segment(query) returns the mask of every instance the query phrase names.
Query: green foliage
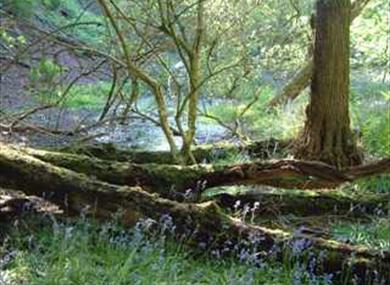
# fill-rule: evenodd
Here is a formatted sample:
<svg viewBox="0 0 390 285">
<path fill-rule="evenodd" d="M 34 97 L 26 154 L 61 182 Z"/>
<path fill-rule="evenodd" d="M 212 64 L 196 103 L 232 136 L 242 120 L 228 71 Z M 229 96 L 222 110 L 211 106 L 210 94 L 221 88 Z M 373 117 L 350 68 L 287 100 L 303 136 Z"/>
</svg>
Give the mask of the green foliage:
<svg viewBox="0 0 390 285">
<path fill-rule="evenodd" d="M 13 227 L 6 246 L 12 249 L 16 254 L 15 258 L 3 271 L 14 284 L 45 285 L 59 284 L 63 285 L 78 284 L 94 285 L 105 284 L 125 285 L 130 284 L 238 284 L 290 284 L 294 277 L 294 266 L 290 269 L 280 264 L 270 265 L 265 265 L 259 268 L 230 260 L 210 259 L 207 252 L 201 255 L 192 253 L 182 244 L 172 242 L 162 232 L 155 236 L 146 235 L 138 230 L 126 230 L 112 223 L 101 226 L 91 224 L 84 220 L 73 223 L 60 224 L 55 222 L 51 225 L 37 223 L 37 218 L 29 223 Z M 309 278 L 297 267 L 297 272 L 302 275 L 300 284 L 308 284 Z M 317 284 L 326 284 L 319 280 Z"/>
<path fill-rule="evenodd" d="M 88 45 L 100 46 L 105 43 L 105 27 L 103 27 L 103 18 L 89 9 L 85 8 L 88 3 L 87 1 L 83 6 L 79 0 L 0 0 L 0 8 L 3 7 L 10 11 L 21 19 L 25 20 L 27 19 L 32 20 L 39 19 L 40 24 L 46 25 L 50 28 L 56 27 L 57 28 L 71 24 L 80 23 L 80 25 L 76 25 L 75 27 L 66 29 L 59 33 L 89 44 Z M 86 22 L 93 22 L 96 24 L 82 25 Z"/>
<path fill-rule="evenodd" d="M 106 101 L 106 99 L 111 87 L 110 83 L 100 81 L 102 82 L 98 82 L 89 84 L 81 84 L 73 86 L 68 95 L 66 95 L 66 100 L 64 101 L 64 105 L 71 108 L 79 108 L 83 107 L 93 109 L 98 109 L 103 107 Z"/>
<path fill-rule="evenodd" d="M 63 83 L 60 76 L 64 73 L 64 68 L 53 61 L 49 59 L 42 59 L 36 67 L 32 68 L 29 75 L 31 84 L 30 87 L 30 91 L 35 95 L 38 100 L 44 104 L 56 103 L 62 96 L 65 99 L 61 101 L 62 105 L 71 108 L 79 108 L 83 107 L 93 109 L 101 108 L 104 106 L 106 99 L 111 87 L 111 83 L 107 82 L 97 82 L 89 84 L 85 84 L 73 85 L 66 95 L 64 92 L 68 89 L 68 85 Z"/>
<path fill-rule="evenodd" d="M 252 122 L 251 131 L 253 135 L 262 138 L 273 138 L 288 139 L 295 138 L 299 136 L 299 132 L 303 126 L 304 120 L 305 120 L 304 113 L 304 105 L 297 104 L 293 104 L 276 108 L 270 111 L 264 108 L 260 108 L 253 114 L 253 118 L 247 121 Z"/>
<path fill-rule="evenodd" d="M 48 8 L 43 10 L 44 15 L 41 15 L 50 26 L 61 27 L 72 24 L 79 23 L 75 27 L 69 28 L 62 31 L 66 36 L 73 38 L 94 47 L 102 47 L 105 43 L 105 27 L 103 27 L 103 17 L 95 13 L 89 9 L 85 9 L 85 6 L 76 0 L 68 0 L 64 1 L 58 0 L 45 1 L 48 3 Z M 82 23 L 91 23 L 87 25 Z M 60 9 L 62 13 L 59 13 Z"/>
<path fill-rule="evenodd" d="M 63 0 L 41 0 L 43 5 L 48 7 L 49 9 L 54 10 L 58 9 L 61 6 L 62 2 L 67 2 Z"/>
<path fill-rule="evenodd" d="M 388 89 L 388 84 L 372 80 L 368 80 L 366 76 L 357 75 L 352 87 L 351 102 L 351 110 L 352 120 L 354 127 L 360 130 L 362 143 L 365 151 L 371 155 L 380 156 L 390 156 L 390 113 L 388 112 L 390 105 L 390 93 Z"/>
<path fill-rule="evenodd" d="M 45 104 L 53 103 L 58 100 L 61 95 L 61 92 L 59 86 L 61 80 L 61 76 L 64 71 L 63 67 L 54 62 L 53 60 L 44 58 L 34 67 L 30 69 L 29 78 L 30 85 L 29 88 L 30 92 L 38 98 L 38 100 Z"/>
<path fill-rule="evenodd" d="M 374 177 L 369 177 L 362 179 L 358 180 L 351 185 L 345 187 L 347 188 L 355 190 L 355 191 L 371 193 L 390 193 L 390 175 L 386 174 Z"/>
<path fill-rule="evenodd" d="M 42 59 L 37 66 L 31 69 L 30 74 L 30 80 L 33 82 L 45 82 L 50 84 L 54 82 L 56 78 L 60 76 L 63 70 L 62 66 L 59 65 L 52 60 L 50 59 Z"/>
<path fill-rule="evenodd" d="M 276 90 L 270 87 L 265 87 L 262 91 L 258 101 L 249 108 L 242 117 L 239 118 L 241 125 L 243 125 L 246 133 L 250 134 L 251 137 L 256 139 L 277 138 L 284 139 L 297 137 L 304 121 L 304 110 L 307 100 L 304 96 L 295 102 L 293 103 L 270 110 L 266 105 L 274 95 Z M 220 104 L 216 104 L 209 108 L 208 107 L 208 112 L 214 116 L 217 117 L 227 124 L 233 126 L 239 115 L 252 99 L 251 97 L 240 100 L 236 99 L 231 103 L 227 105 L 225 101 Z M 211 123 L 216 123 L 211 119 L 206 120 Z"/>
<path fill-rule="evenodd" d="M 390 250 L 390 221 L 386 218 L 382 218 L 380 219 L 376 219 L 369 223 L 361 223 L 341 222 L 334 225 L 333 231 L 333 235 L 338 239 L 347 240 L 355 244 L 359 244 L 372 247 L 376 247 L 380 249 L 386 250 Z"/>
<path fill-rule="evenodd" d="M 34 10 L 39 2 L 36 0 L 0 0 L 0 7 L 4 7 L 6 9 L 10 11 L 17 16 L 27 18 L 31 18 L 34 14 Z"/>
<path fill-rule="evenodd" d="M 0 34 L 0 40 L 4 41 L 4 42 L 7 47 L 7 48 L 11 48 L 11 49 L 17 46 L 19 46 L 17 47 L 23 46 L 26 44 L 26 40 L 25 36 L 21 35 L 17 36 L 13 36 L 8 33 L 5 29 L 0 28 L 1 33 Z"/>
<path fill-rule="evenodd" d="M 387 35 L 389 34 L 390 30 L 388 23 L 388 15 L 389 5 L 387 1 L 371 1 L 371 3 L 363 10 L 362 15 L 355 19 L 351 29 L 352 54 L 352 58 L 351 62 L 354 67 L 359 67 L 364 69 L 373 68 L 380 72 L 387 72 L 389 64 Z"/>
<path fill-rule="evenodd" d="M 378 114 L 372 114 L 368 119 L 363 128 L 363 143 L 365 148 L 369 153 L 381 156 L 390 156 L 390 118 L 388 115 Z"/>
</svg>

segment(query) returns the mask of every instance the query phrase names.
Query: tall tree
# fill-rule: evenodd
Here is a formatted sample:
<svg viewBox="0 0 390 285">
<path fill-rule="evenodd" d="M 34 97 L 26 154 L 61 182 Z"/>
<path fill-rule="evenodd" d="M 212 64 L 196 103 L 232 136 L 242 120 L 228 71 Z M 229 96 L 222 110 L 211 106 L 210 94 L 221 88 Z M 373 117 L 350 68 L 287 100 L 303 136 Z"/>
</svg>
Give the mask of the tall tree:
<svg viewBox="0 0 390 285">
<path fill-rule="evenodd" d="M 349 107 L 349 71 L 351 6 L 350 0 L 318 0 L 317 5 L 315 46 L 314 53 L 314 71 L 311 89 L 310 102 L 306 110 L 307 117 L 302 136 L 298 142 L 296 156 L 300 158 L 323 161 L 338 167 L 344 167 L 348 165 L 355 165 L 361 163 L 361 159 L 357 152 L 356 141 L 350 128 Z"/>
<path fill-rule="evenodd" d="M 313 72 L 313 60 L 311 57 L 305 64 L 285 86 L 281 90 L 276 96 L 272 98 L 268 104 L 269 107 L 274 107 L 289 100 L 293 100 L 299 96 L 310 84 Z M 372 0 L 355 0 L 351 6 L 351 23 L 355 18 L 359 16 L 364 8 Z"/>
</svg>

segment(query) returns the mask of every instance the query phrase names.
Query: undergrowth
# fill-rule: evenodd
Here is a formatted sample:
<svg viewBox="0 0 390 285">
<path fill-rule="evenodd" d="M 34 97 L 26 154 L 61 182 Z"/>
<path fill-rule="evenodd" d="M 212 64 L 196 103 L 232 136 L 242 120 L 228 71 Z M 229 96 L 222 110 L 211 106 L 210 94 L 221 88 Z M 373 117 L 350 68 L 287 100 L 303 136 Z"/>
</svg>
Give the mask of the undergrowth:
<svg viewBox="0 0 390 285">
<path fill-rule="evenodd" d="M 390 222 L 388 218 L 381 218 L 377 219 L 373 219 L 370 223 L 365 222 L 363 223 L 339 222 L 333 225 L 333 236 L 337 239 L 346 242 L 378 248 L 382 250 L 390 250 Z"/>
<path fill-rule="evenodd" d="M 109 83 L 103 82 L 95 82 L 97 83 L 77 85 L 71 89 L 69 94 L 64 102 L 64 105 L 71 108 L 77 108 L 86 107 L 90 109 L 101 109 L 104 105 L 106 101 L 107 94 L 109 93 L 111 87 Z"/>
<path fill-rule="evenodd" d="M 100 225 L 95 224 L 82 218 L 75 221 L 58 222 L 54 219 L 44 221 L 35 217 L 16 224 L 11 228 L 7 238 L 0 250 L 0 285 L 21 284 L 32 285 L 103 284 L 123 285 L 132 284 L 269 284 L 331 284 L 332 275 L 320 276 L 315 276 L 306 271 L 298 264 L 262 263 L 260 267 L 247 263 L 241 263 L 229 258 L 222 259 L 215 256 L 211 258 L 213 252 L 196 252 L 188 250 L 185 244 L 172 241 L 163 230 L 152 236 L 146 232 L 148 221 L 137 224 L 134 228 L 127 230 L 113 222 Z"/>
</svg>

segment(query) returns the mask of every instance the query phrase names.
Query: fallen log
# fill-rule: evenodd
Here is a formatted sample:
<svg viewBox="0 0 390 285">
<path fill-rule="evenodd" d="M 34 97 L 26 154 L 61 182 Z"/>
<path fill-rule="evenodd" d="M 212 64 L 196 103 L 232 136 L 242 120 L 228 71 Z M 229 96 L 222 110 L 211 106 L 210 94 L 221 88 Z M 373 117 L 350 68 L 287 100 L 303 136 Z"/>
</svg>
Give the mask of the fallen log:
<svg viewBox="0 0 390 285">
<path fill-rule="evenodd" d="M 213 185 L 207 181 L 206 177 L 215 171 L 216 167 L 210 166 L 185 166 L 150 164 L 130 164 L 99 160 L 99 159 L 70 154 L 42 151 L 23 147 L 21 151 L 54 165 L 74 170 L 113 184 L 130 186 L 141 185 L 147 190 L 158 193 L 163 196 L 179 200 L 199 200 L 201 192 Z M 237 200 L 241 200 L 241 205 L 249 204 L 253 205 L 256 202 L 261 202 L 261 210 L 268 212 L 275 210 L 282 212 L 296 213 L 300 215 L 314 215 L 326 212 L 338 211 L 338 213 L 348 213 L 355 216 L 382 212 L 386 213 L 390 211 L 390 196 L 385 194 L 372 196 L 367 195 L 358 199 L 348 196 L 341 196 L 336 193 L 305 191 L 304 196 L 286 192 L 282 194 L 263 193 L 259 195 L 255 190 L 235 196 L 223 194 L 216 197 L 220 206 L 232 208 Z M 350 171 L 360 175 L 375 174 L 374 170 L 379 173 L 381 172 L 380 164 L 376 164 L 372 167 L 364 166 Z M 193 186 L 194 190 L 188 193 L 184 192 Z M 223 182 L 229 183 L 228 179 L 219 179 Z M 240 184 L 240 179 L 234 183 Z"/>
<path fill-rule="evenodd" d="M 58 207 L 58 206 L 43 199 L 39 197 L 33 196 L 29 196 L 20 191 L 17 191 L 9 189 L 5 189 L 0 187 L 0 223 L 9 224 L 16 219 L 20 217 L 26 213 L 51 214 L 55 215 L 57 214 L 61 214 L 61 212 Z"/>
<path fill-rule="evenodd" d="M 187 166 L 154 164 L 140 164 L 105 161 L 85 156 L 23 148 L 23 152 L 55 165 L 83 173 L 114 184 L 132 186 L 141 185 L 165 197 L 175 198 L 182 197 L 190 189 L 188 193 L 191 199 L 199 199 L 200 195 L 205 189 L 219 186 L 240 185 L 264 185 L 281 188 L 314 189 L 328 189 L 335 188 L 344 183 L 371 175 L 376 175 L 390 172 L 390 158 L 373 163 L 342 170 L 338 170 L 333 167 L 321 162 L 309 161 L 287 160 L 256 162 L 232 165 L 216 165 L 208 164 Z"/>
<path fill-rule="evenodd" d="M 253 141 L 243 145 L 237 145 L 230 143 L 223 143 L 200 145 L 193 148 L 192 153 L 197 162 L 212 162 L 218 159 L 223 159 L 235 154 L 242 153 L 246 154 L 253 158 L 265 159 L 277 156 L 285 156 L 289 151 L 292 145 L 292 140 L 277 140 L 272 138 L 264 141 Z M 171 164 L 175 163 L 170 152 L 168 151 L 148 151 L 125 149 L 121 149 L 114 146 L 113 144 L 108 143 L 106 144 L 99 144 L 72 146 L 65 147 L 57 150 L 61 152 L 86 155 L 88 156 L 108 160 L 124 162 L 141 163 L 143 164 L 148 163 Z"/>
<path fill-rule="evenodd" d="M 215 201 L 221 207 L 233 211 L 241 210 L 245 207 L 256 209 L 256 214 L 260 216 L 268 215 L 275 216 L 290 214 L 300 216 L 337 215 L 352 217 L 364 217 L 370 215 L 377 215 L 381 216 L 390 215 L 390 194 L 380 194 L 370 195 L 368 194 L 356 196 L 348 196 L 330 191 L 305 191 L 301 193 L 296 193 L 289 191 L 278 192 L 253 190 L 233 195 L 233 194 L 222 193 L 208 198 Z"/>
<path fill-rule="evenodd" d="M 294 252 L 298 247 L 303 259 L 308 256 L 310 250 L 314 254 L 326 252 L 325 260 L 318 266 L 318 270 L 329 272 L 337 272 L 352 264 L 351 270 L 365 280 L 374 270 L 383 274 L 383 278 L 389 278 L 390 260 L 390 252 L 381 252 L 368 248 L 349 245 L 304 234 L 295 235 L 278 230 L 273 230 L 244 223 L 225 214 L 213 203 L 194 204 L 190 203 L 180 203 L 162 198 L 157 195 L 148 193 L 139 187 L 121 187 L 88 178 L 84 175 L 62 168 L 54 166 L 16 150 L 0 144 L 0 187 L 4 187 L 22 190 L 26 194 L 40 196 L 61 206 L 67 214 L 77 214 L 82 213 L 90 215 L 96 218 L 111 218 L 117 211 L 122 211 L 122 222 L 128 225 L 134 224 L 140 217 L 147 217 L 157 220 L 164 215 L 171 217 L 176 227 L 176 234 L 183 235 L 190 235 L 190 240 L 193 245 L 203 244 L 208 248 L 226 248 L 227 244 L 249 245 L 256 250 L 255 255 L 266 257 L 268 252 L 274 252 L 277 246 L 286 252 Z"/>
<path fill-rule="evenodd" d="M 103 160 L 83 155 L 72 154 L 39 150 L 28 148 L 20 148 L 19 152 L 29 155 L 56 166 L 72 170 L 106 182 L 118 185 L 135 186 L 140 185 L 151 192 L 155 192 L 164 197 L 168 197 L 183 200 L 183 196 L 185 191 L 196 184 L 201 177 L 213 169 L 212 166 L 182 166 L 178 165 L 149 163 L 147 164 L 138 164 Z M 2 155 L 0 150 L 0 157 Z"/>
</svg>

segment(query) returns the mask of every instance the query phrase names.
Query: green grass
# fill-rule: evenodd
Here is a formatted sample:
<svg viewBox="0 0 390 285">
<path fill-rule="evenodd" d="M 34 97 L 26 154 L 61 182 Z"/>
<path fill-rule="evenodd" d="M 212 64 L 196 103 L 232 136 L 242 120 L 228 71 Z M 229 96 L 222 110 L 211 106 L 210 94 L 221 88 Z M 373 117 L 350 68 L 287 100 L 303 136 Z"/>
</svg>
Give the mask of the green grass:
<svg viewBox="0 0 390 285">
<path fill-rule="evenodd" d="M 97 109 L 103 107 L 105 103 L 111 87 L 111 83 L 102 81 L 96 83 L 77 85 L 72 88 L 66 98 L 64 103 L 67 107 L 74 108 L 79 108 L 84 107 L 92 109 Z"/>
<path fill-rule="evenodd" d="M 107 82 L 95 82 L 97 83 L 85 84 L 81 84 L 73 86 L 65 97 L 65 101 L 62 101 L 62 106 L 75 109 L 80 108 L 86 108 L 94 110 L 97 109 L 101 109 L 105 105 L 108 94 L 111 87 L 111 84 Z M 60 98 L 61 94 L 57 94 L 56 92 L 42 91 L 37 94 L 37 98 L 41 103 L 45 104 L 55 102 Z"/>
<path fill-rule="evenodd" d="M 340 222 L 334 225 L 333 230 L 333 236 L 338 239 L 343 240 L 347 240 L 352 243 L 372 247 L 374 247 L 385 250 L 390 250 L 390 222 L 388 218 L 380 218 L 376 219 L 373 219 L 371 223 L 362 223 Z"/>
<path fill-rule="evenodd" d="M 106 35 L 105 37 L 106 28 L 104 25 L 104 18 L 100 15 L 96 14 L 89 9 L 84 10 L 85 4 L 81 5 L 79 1 L 71 0 L 62 1 L 64 0 L 49 1 L 45 0 L 49 3 L 42 6 L 40 11 L 35 12 L 37 15 L 50 26 L 62 27 L 68 25 L 76 23 L 74 22 L 83 23 L 95 23 L 97 24 L 79 25 L 60 32 L 85 43 L 93 47 L 100 47 L 106 44 Z M 66 17 L 63 13 L 59 13 L 60 10 L 66 13 Z"/>
<path fill-rule="evenodd" d="M 356 75 L 352 83 L 350 99 L 350 113 L 352 124 L 352 128 L 360 130 L 362 135 L 361 140 L 366 152 L 379 156 L 390 156 L 390 99 L 389 84 L 373 80 L 366 76 L 362 78 Z M 305 120 L 305 111 L 308 101 L 307 92 L 301 95 L 291 103 L 284 106 L 279 106 L 271 110 L 265 106 L 278 90 L 268 87 L 263 90 L 259 99 L 245 114 L 241 121 L 242 125 L 248 134 L 254 139 L 265 139 L 271 137 L 283 139 L 298 137 Z M 239 99 L 233 104 L 219 104 L 208 108 L 209 113 L 219 118 L 225 123 L 233 126 L 238 115 L 252 98 Z M 215 121 L 210 119 L 202 119 L 206 122 L 215 123 Z"/>
<path fill-rule="evenodd" d="M 266 106 L 267 104 L 275 94 L 276 90 L 269 86 L 263 88 L 260 96 L 257 102 L 249 109 L 245 113 L 240 119 L 241 124 L 249 135 L 255 138 L 267 138 L 274 137 L 282 139 L 294 137 L 298 135 L 299 131 L 303 125 L 304 119 L 304 109 L 307 98 L 303 96 L 295 101 L 299 102 L 292 105 L 280 108 L 276 108 L 271 110 Z M 238 100 L 237 102 L 226 104 L 227 103 L 214 105 L 208 108 L 208 112 L 212 115 L 219 118 L 223 123 L 234 126 L 235 122 L 242 111 L 254 98 L 247 98 L 244 100 Z M 215 120 L 206 118 L 200 118 L 202 121 L 215 124 Z"/>
<path fill-rule="evenodd" d="M 5 246 L 15 252 L 15 257 L 1 272 L 14 282 L 10 284 L 47 285 L 89 284 L 93 285 L 106 284 L 118 285 L 137 284 L 277 284 L 291 284 L 292 280 L 300 278 L 302 284 L 307 284 L 309 276 L 298 267 L 277 264 L 258 267 L 228 259 L 221 259 L 211 258 L 209 253 L 200 254 L 189 251 L 183 244 L 173 242 L 163 234 L 159 233 L 153 236 L 146 236 L 143 232 L 135 230 L 124 230 L 112 223 L 100 226 L 89 223 L 82 219 L 76 222 L 43 224 L 37 223 L 37 218 L 12 228 Z M 326 284 L 318 277 L 318 284 Z M 3 252 L 0 246 L 0 258 Z"/>
</svg>

